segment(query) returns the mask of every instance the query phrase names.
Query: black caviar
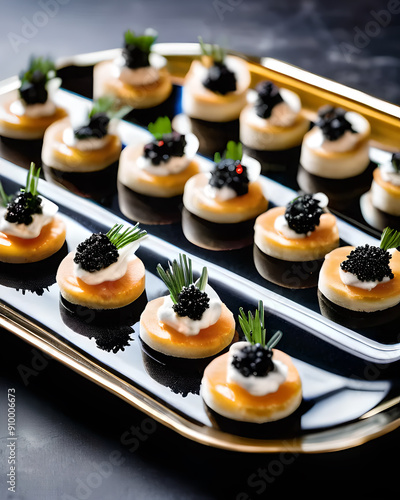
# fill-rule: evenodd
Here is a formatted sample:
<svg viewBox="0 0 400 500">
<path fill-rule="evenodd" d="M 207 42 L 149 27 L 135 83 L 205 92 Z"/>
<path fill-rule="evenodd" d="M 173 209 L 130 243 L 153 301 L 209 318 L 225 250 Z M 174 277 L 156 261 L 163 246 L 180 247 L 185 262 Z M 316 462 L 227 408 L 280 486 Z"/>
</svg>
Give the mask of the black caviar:
<svg viewBox="0 0 400 500">
<path fill-rule="evenodd" d="M 230 92 L 236 91 L 237 87 L 236 77 L 234 73 L 230 70 L 227 67 L 224 63 L 218 62 L 214 62 L 214 64 L 208 68 L 207 76 L 203 82 L 203 85 L 208 89 L 212 91 L 220 94 L 225 95 Z"/>
<path fill-rule="evenodd" d="M 106 234 L 100 233 L 94 233 L 92 235 L 77 246 L 74 262 L 80 265 L 85 271 L 92 272 L 98 271 L 109 266 L 118 260 L 119 253 L 117 247 L 112 243 L 110 241 Z"/>
<path fill-rule="evenodd" d="M 386 277 L 393 279 L 394 275 L 389 265 L 392 255 L 387 251 L 378 247 L 367 245 L 357 247 L 351 251 L 346 260 L 341 263 L 340 266 L 343 271 L 352 273 L 361 281 L 381 281 Z"/>
<path fill-rule="evenodd" d="M 125 42 L 123 47 L 122 54 L 124 58 L 126 66 L 131 69 L 135 69 L 149 66 L 150 64 L 149 60 L 150 50 L 144 50 L 136 45 Z"/>
<path fill-rule="evenodd" d="M 270 117 L 272 113 L 273 108 L 279 103 L 284 102 L 279 92 L 279 88 L 270 81 L 265 81 L 258 84 L 255 89 L 258 95 L 257 99 L 255 103 L 255 110 L 257 115 L 262 118 L 266 119 Z"/>
<path fill-rule="evenodd" d="M 29 192 L 21 192 L 9 203 L 8 203 L 5 215 L 5 220 L 11 223 L 23 224 L 28 225 L 32 223 L 34 214 L 42 214 L 42 198 Z"/>
<path fill-rule="evenodd" d="M 97 138 L 102 138 L 108 134 L 108 126 L 111 119 L 104 113 L 96 113 L 89 119 L 89 123 L 74 130 L 74 134 L 77 139 L 82 140 L 80 139 Z"/>
<path fill-rule="evenodd" d="M 165 163 L 169 161 L 171 157 L 182 157 L 184 154 L 185 147 L 187 143 L 184 135 L 177 133 L 179 132 L 174 131 L 170 133 L 164 134 L 160 140 L 155 140 L 145 145 L 144 150 L 144 157 L 150 159 L 153 165 L 160 165 L 161 163 Z"/>
<path fill-rule="evenodd" d="M 26 104 L 30 105 L 37 104 L 42 104 L 46 102 L 48 97 L 48 93 L 46 88 L 47 78 L 46 74 L 39 70 L 35 70 L 32 75 L 30 81 L 24 81 L 21 85 L 19 91 L 20 97 L 24 100 Z M 23 73 L 20 78 L 23 79 Z"/>
<path fill-rule="evenodd" d="M 248 193 L 249 180 L 246 166 L 242 165 L 239 160 L 224 159 L 217 163 L 211 173 L 211 177 L 209 183 L 210 185 L 219 189 L 225 186 L 234 190 L 238 196 L 243 195 Z"/>
<path fill-rule="evenodd" d="M 173 309 L 177 315 L 182 317 L 186 316 L 193 320 L 200 320 L 202 317 L 205 310 L 209 308 L 209 304 L 210 300 L 206 292 L 202 291 L 193 284 L 192 284 L 187 287 L 183 287 L 182 291 L 178 294 L 178 303 L 173 305 Z"/>
<path fill-rule="evenodd" d="M 391 162 L 396 171 L 399 172 L 400 170 L 400 153 L 393 153 L 391 160 Z"/>
<path fill-rule="evenodd" d="M 318 112 L 318 120 L 316 123 L 317 126 L 321 128 L 324 137 L 331 141 L 335 141 L 344 135 L 346 131 L 353 133 L 357 133 L 352 127 L 351 123 L 346 119 L 345 115 L 346 111 L 340 108 L 335 108 L 332 106 L 328 105 L 321 108 Z"/>
<path fill-rule="evenodd" d="M 315 199 L 312 195 L 307 194 L 298 197 L 293 200 L 287 205 L 285 213 L 285 218 L 290 228 L 299 234 L 306 234 L 311 231 L 314 231 L 316 227 L 320 224 L 320 218 L 323 212 L 323 211 L 319 204 L 319 200 Z"/>
<path fill-rule="evenodd" d="M 244 346 L 243 348 L 233 355 L 232 364 L 244 377 L 254 376 L 259 377 L 263 377 L 274 370 L 274 364 L 272 360 L 272 350 L 267 349 L 257 342 L 256 344 L 249 344 Z"/>
</svg>

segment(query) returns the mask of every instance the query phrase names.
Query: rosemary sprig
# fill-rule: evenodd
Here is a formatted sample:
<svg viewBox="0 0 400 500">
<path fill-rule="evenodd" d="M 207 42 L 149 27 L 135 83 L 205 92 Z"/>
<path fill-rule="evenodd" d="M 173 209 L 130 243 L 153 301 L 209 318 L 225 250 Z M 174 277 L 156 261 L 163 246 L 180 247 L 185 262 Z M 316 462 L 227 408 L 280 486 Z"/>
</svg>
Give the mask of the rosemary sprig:
<svg viewBox="0 0 400 500">
<path fill-rule="evenodd" d="M 380 244 L 380 248 L 386 251 L 392 248 L 396 248 L 400 246 L 400 231 L 386 227 L 383 232 L 381 238 Z"/>
<path fill-rule="evenodd" d="M 167 287 L 170 293 L 170 296 L 174 304 L 178 304 L 178 297 L 183 288 L 193 284 L 194 280 L 193 276 L 192 263 L 191 259 L 184 254 L 179 254 L 179 263 L 175 258 L 172 263 L 168 262 L 168 266 L 165 270 L 159 263 L 156 269 L 159 276 Z M 206 267 L 203 267 L 201 275 L 195 284 L 203 292 L 207 284 L 208 275 Z"/>
<path fill-rule="evenodd" d="M 207 56 L 212 58 L 214 62 L 221 63 L 223 62 L 226 54 L 225 55 L 225 50 L 220 47 L 219 45 L 215 44 L 208 44 L 204 43 L 203 39 L 199 35 L 198 39 L 200 46 L 201 52 L 203 56 Z"/>
<path fill-rule="evenodd" d="M 140 229 L 138 223 L 134 227 L 130 227 L 123 229 L 124 228 L 123 224 L 115 224 L 106 234 L 111 243 L 115 245 L 117 249 L 121 249 L 125 246 L 146 236 L 147 232 L 144 230 Z"/>
<path fill-rule="evenodd" d="M 216 152 L 214 156 L 214 161 L 215 163 L 219 163 L 222 159 L 231 159 L 235 161 L 242 161 L 243 151 L 242 143 L 240 142 L 235 143 L 237 142 L 230 140 L 232 141 L 228 141 L 226 149 L 222 158 L 220 153 Z"/>
<path fill-rule="evenodd" d="M 88 115 L 89 119 L 98 114 L 106 114 L 109 119 L 121 119 L 133 109 L 129 106 L 124 106 L 120 108 L 116 105 L 116 102 L 114 98 L 110 96 L 103 96 L 92 102 L 92 107 Z"/>
<path fill-rule="evenodd" d="M 239 314 L 238 319 L 243 332 L 246 338 L 246 340 L 252 344 L 260 344 L 265 348 L 271 350 L 280 340 L 282 336 L 282 331 L 277 331 L 266 344 L 266 332 L 263 301 L 259 300 L 258 307 L 254 314 L 250 310 L 247 315 L 247 317 L 242 307 L 239 310 Z"/>
<path fill-rule="evenodd" d="M 149 123 L 148 128 L 150 132 L 157 140 L 161 139 L 164 134 L 168 134 L 172 132 L 172 128 L 170 119 L 166 116 L 162 117 L 158 117 L 156 121 L 154 122 Z"/>
<path fill-rule="evenodd" d="M 20 191 L 23 192 L 30 194 L 33 196 L 37 196 L 38 194 L 38 189 L 37 191 L 41 168 L 36 169 L 36 166 L 34 162 L 31 162 L 29 171 L 27 177 L 26 184 L 25 188 L 21 188 Z"/>
<path fill-rule="evenodd" d="M 33 56 L 30 60 L 28 69 L 20 74 L 21 85 L 27 82 L 30 83 L 41 73 L 44 77 L 46 82 L 52 78 L 56 75 L 56 68 L 54 63 L 51 59 L 47 58 L 39 57 L 35 58 Z"/>
<path fill-rule="evenodd" d="M 12 200 L 14 196 L 12 195 L 7 195 L 1 182 L 0 180 L 0 203 L 3 207 L 7 207 L 8 205 Z"/>
</svg>

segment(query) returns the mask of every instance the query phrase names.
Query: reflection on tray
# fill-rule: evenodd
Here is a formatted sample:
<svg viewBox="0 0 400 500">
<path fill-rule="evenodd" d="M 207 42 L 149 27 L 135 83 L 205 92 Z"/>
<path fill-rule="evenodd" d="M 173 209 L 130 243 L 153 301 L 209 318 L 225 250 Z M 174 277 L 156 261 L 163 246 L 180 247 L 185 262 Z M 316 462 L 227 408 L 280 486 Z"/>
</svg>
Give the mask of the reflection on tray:
<svg viewBox="0 0 400 500">
<path fill-rule="evenodd" d="M 118 201 L 121 212 L 129 219 L 133 221 L 151 225 L 155 224 L 159 225 L 175 223 L 181 221 L 181 209 L 182 195 L 169 198 L 159 198 L 136 193 L 118 181 Z"/>
<path fill-rule="evenodd" d="M 38 262 L 22 264 L 11 264 L 0 262 L 0 285 L 20 290 L 23 295 L 28 291 L 42 296 L 48 288 L 56 282 L 56 274 L 58 266 L 61 261 L 68 253 L 68 247 L 66 241 L 61 249 L 56 253 L 44 260 Z"/>
</svg>

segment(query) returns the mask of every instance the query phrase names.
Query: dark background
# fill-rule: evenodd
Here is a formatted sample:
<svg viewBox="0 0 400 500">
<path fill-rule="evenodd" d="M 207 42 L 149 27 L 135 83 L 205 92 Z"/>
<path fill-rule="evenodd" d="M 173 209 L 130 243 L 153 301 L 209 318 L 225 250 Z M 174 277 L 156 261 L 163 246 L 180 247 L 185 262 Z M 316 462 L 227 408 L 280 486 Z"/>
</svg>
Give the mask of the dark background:
<svg viewBox="0 0 400 500">
<path fill-rule="evenodd" d="M 48 54 L 54 57 L 119 47 L 122 43 L 122 34 L 128 28 L 139 31 L 147 27 L 154 27 L 159 33 L 159 42 L 195 42 L 200 34 L 207 41 L 218 42 L 232 49 L 255 55 L 272 57 L 294 64 L 307 70 L 362 90 L 394 103 L 400 103 L 400 58 L 399 53 L 400 5 L 398 0 L 273 0 L 269 1 L 255 0 L 113 0 L 52 0 L 14 0 L 10 2 L 3 0 L 1 4 L 0 27 L 0 79 L 19 73 L 31 54 Z M 47 5 L 48 15 L 42 5 Z"/>
<path fill-rule="evenodd" d="M 50 500 L 84 498 L 100 500 L 145 499 L 252 499 L 301 495 L 325 497 L 327 493 L 344 497 L 379 498 L 398 492 L 398 454 L 400 434 L 399 430 L 357 448 L 330 454 L 306 455 L 247 455 L 209 448 L 189 441 L 158 424 L 152 426 L 143 414 L 54 361 L 39 357 L 37 351 L 7 332 L 1 332 L 0 373 L 0 499 L 33 500 Z M 396 103 L 400 103 L 399 14 L 386 15 L 390 1 L 338 1 L 333 2 L 289 0 L 265 2 L 253 0 L 189 1 L 176 0 L 118 1 L 93 1 L 65 0 L 55 8 L 51 0 L 5 2 L 0 2 L 0 79 L 12 76 L 25 66 L 30 54 L 48 54 L 54 57 L 121 46 L 123 31 L 129 28 L 140 30 L 149 26 L 159 30 L 159 42 L 186 41 L 195 42 L 200 34 L 208 41 L 224 43 L 230 48 L 254 55 L 274 57 Z M 6 396 L 9 387 L 16 388 L 18 446 L 17 493 L 8 495 L 5 482 Z M 122 436 L 132 428 L 147 424 L 154 430 L 143 438 L 136 450 L 124 443 Z M 103 466 L 103 481 L 89 491 L 80 485 Z M 269 470 L 269 479 L 253 487 L 247 481 L 262 469 Z M 22 41 L 27 25 L 34 21 L 42 26 L 28 33 L 33 36 Z M 40 15 L 45 4 L 58 11 L 52 17 Z M 35 372 L 23 379 L 21 367 L 33 368 Z M 373 12 L 378 13 L 382 26 L 376 23 Z"/>
</svg>

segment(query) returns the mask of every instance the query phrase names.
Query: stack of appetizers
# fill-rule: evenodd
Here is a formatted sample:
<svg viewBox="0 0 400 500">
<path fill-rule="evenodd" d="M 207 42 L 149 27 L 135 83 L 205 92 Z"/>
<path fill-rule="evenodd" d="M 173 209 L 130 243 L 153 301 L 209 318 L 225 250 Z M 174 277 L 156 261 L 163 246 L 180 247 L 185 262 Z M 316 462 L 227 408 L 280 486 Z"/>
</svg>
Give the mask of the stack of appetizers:
<svg viewBox="0 0 400 500">
<path fill-rule="evenodd" d="M 148 29 L 141 35 L 137 35 L 131 30 L 126 31 L 124 35 L 124 46 L 121 57 L 111 61 L 105 61 L 95 65 L 93 76 L 94 81 L 93 94 L 96 99 L 103 96 L 112 96 L 121 107 L 127 105 L 137 109 L 148 108 L 156 106 L 165 101 L 171 93 L 172 89 L 171 78 L 165 66 L 166 62 L 164 58 L 152 52 L 152 46 L 158 36 L 154 30 Z"/>
<path fill-rule="evenodd" d="M 339 245 L 339 234 L 335 216 L 327 211 L 328 199 L 322 192 L 314 195 L 307 194 L 296 197 L 284 207 L 276 207 L 269 210 L 256 219 L 254 229 L 254 258 L 257 269 L 264 278 L 275 283 L 288 288 L 304 288 L 316 286 L 318 281 L 318 273 L 321 267 L 324 256 Z"/>
<path fill-rule="evenodd" d="M 185 77 L 182 90 L 182 109 L 185 116 L 189 118 L 189 127 L 200 140 L 200 151 L 204 154 L 211 154 L 217 151 L 222 152 L 229 139 L 239 140 L 239 116 L 246 103 L 246 97 L 251 78 L 246 62 L 235 56 L 226 55 L 224 50 L 218 45 L 205 44 L 199 38 L 202 55 L 200 60 L 194 60 Z"/>
<path fill-rule="evenodd" d="M 69 118 L 57 121 L 48 128 L 44 136 L 42 152 L 42 160 L 47 178 L 54 180 L 83 195 L 99 192 L 103 190 L 115 192 L 116 188 L 116 178 L 118 162 L 122 147 L 121 141 L 116 130 L 118 119 L 125 115 L 130 108 L 115 109 L 115 103 L 112 98 L 104 97 L 92 103 L 91 107 L 87 106 L 77 109 L 75 114 Z"/>
<path fill-rule="evenodd" d="M 268 206 L 268 201 L 264 193 L 265 189 L 259 178 L 261 167 L 259 162 L 252 158 L 243 156 L 241 143 L 229 141 L 223 159 L 218 152 L 214 158 L 215 164 L 213 170 L 208 173 L 200 173 L 190 178 L 185 186 L 183 198 L 184 208 L 182 221 L 184 234 L 188 240 L 198 246 L 215 250 L 222 250 L 242 247 L 251 244 L 253 240 L 253 226 L 255 218 L 266 210 Z"/>
<path fill-rule="evenodd" d="M 312 129 L 305 134 L 301 148 L 300 165 L 297 178 L 300 188 L 307 192 L 316 192 L 321 191 L 328 195 L 332 205 L 338 208 L 345 206 L 355 198 L 368 190 L 370 183 L 370 176 L 369 167 L 371 162 L 369 156 L 370 124 L 364 117 L 357 113 L 330 106 L 323 106 L 318 112 L 318 118 Z"/>
<path fill-rule="evenodd" d="M 0 242 L 1 284 L 15 288 L 33 291 L 40 294 L 55 281 L 54 276 L 60 260 L 64 256 L 66 249 L 66 227 L 64 222 L 60 217 L 56 216 L 58 209 L 57 205 L 39 194 L 38 189 L 40 170 L 32 162 L 27 176 L 26 185 L 15 195 L 7 195 L 0 182 L 0 196 L 2 204 L 0 211 Z"/>
<path fill-rule="evenodd" d="M 373 178 L 370 190 L 361 197 L 360 204 L 363 216 L 369 224 L 378 229 L 383 230 L 387 225 L 391 226 L 398 227 L 399 223 L 400 209 L 400 153 L 387 154 L 387 159 L 380 162 L 378 167 L 373 172 Z"/>
<path fill-rule="evenodd" d="M 205 266 L 198 280 L 194 280 L 191 260 L 181 253 L 178 260 L 174 260 L 165 270 L 158 264 L 157 269 L 159 275 L 169 290 L 169 295 L 157 298 L 148 303 L 140 318 L 140 338 L 149 347 L 158 353 L 178 358 L 195 359 L 200 359 L 214 356 L 231 344 L 235 334 L 235 322 L 232 314 L 213 289 L 207 282 L 208 278 L 207 268 Z"/>
<path fill-rule="evenodd" d="M 397 249 L 400 245 L 400 233 L 387 227 L 382 234 L 381 241 L 379 246 L 366 245 L 354 247 L 347 246 L 338 248 L 327 254 L 320 272 L 318 285 L 319 291 L 322 296 L 321 308 L 323 313 L 342 323 L 344 317 L 348 320 L 365 317 L 356 313 L 365 313 L 371 326 L 375 320 L 387 322 L 393 314 L 398 318 L 399 312 L 397 306 L 400 302 L 400 254 Z M 384 316 L 377 313 L 384 311 Z"/>
<path fill-rule="evenodd" d="M 146 231 L 142 230 L 136 225 L 132 227 L 126 227 L 116 224 L 106 233 L 94 233 L 80 244 L 63 259 L 58 269 L 56 279 L 61 292 L 62 302 L 65 308 L 73 312 L 77 309 L 81 312 L 87 310 L 96 312 L 93 318 L 101 321 L 108 316 L 114 319 L 125 314 L 124 307 L 130 311 L 142 305 L 145 289 L 145 269 L 143 263 L 135 254 L 140 244 L 140 240 L 146 236 Z M 135 309 L 135 314 L 141 312 Z"/>
<path fill-rule="evenodd" d="M 67 113 L 63 108 L 57 106 L 54 101 L 54 93 L 59 88 L 61 81 L 56 75 L 56 70 L 54 64 L 51 60 L 40 57 L 32 58 L 26 71 L 22 71 L 20 78 L 20 85 L 17 91 L 3 95 L 0 102 L 0 135 L 8 138 L 32 140 L 42 138 L 46 129 L 55 121 L 65 117 Z"/>
<path fill-rule="evenodd" d="M 201 394 L 207 406 L 220 415 L 235 420 L 260 424 L 285 418 L 294 413 L 302 402 L 302 384 L 299 374 L 290 357 L 281 351 L 272 348 L 281 340 L 282 332 L 276 332 L 267 343 L 266 338 L 263 304 L 261 300 L 254 316 L 250 311 L 247 316 L 241 308 L 239 319 L 246 341 L 233 343 L 228 353 L 219 356 L 210 363 L 205 370 L 201 384 Z"/>
<path fill-rule="evenodd" d="M 256 155 L 262 162 L 292 164 L 297 166 L 300 155 L 301 144 L 305 133 L 309 130 L 310 124 L 309 120 L 302 115 L 302 108 L 300 98 L 293 92 L 283 88 L 279 88 L 270 81 L 262 81 L 256 86 L 255 91 L 249 90 L 248 103 L 241 113 L 240 118 L 240 140 L 251 155 Z"/>
<path fill-rule="evenodd" d="M 185 184 L 193 175 L 198 174 L 200 170 L 199 165 L 195 158 L 198 148 L 198 139 L 192 134 L 182 135 L 172 130 L 171 123 L 168 117 L 159 117 L 154 123 L 150 123 L 148 127 L 153 136 L 153 140 L 145 144 L 128 145 L 123 151 L 120 158 L 118 174 L 119 187 L 118 191 L 121 210 L 128 218 L 145 223 L 168 223 L 180 218 L 179 204 L 181 203 Z"/>
</svg>

